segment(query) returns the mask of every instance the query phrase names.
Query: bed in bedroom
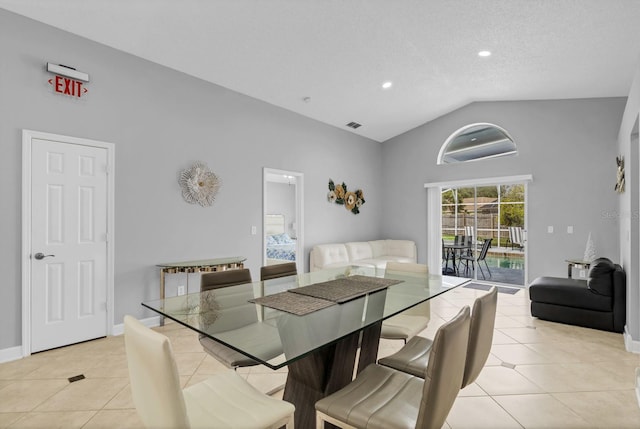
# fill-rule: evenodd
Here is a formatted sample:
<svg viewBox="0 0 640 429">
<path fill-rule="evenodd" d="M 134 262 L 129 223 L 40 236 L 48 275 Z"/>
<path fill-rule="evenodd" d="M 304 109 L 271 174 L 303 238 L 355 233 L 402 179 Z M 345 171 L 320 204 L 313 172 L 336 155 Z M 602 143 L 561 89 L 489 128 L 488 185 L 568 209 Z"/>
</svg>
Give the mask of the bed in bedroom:
<svg viewBox="0 0 640 429">
<path fill-rule="evenodd" d="M 265 217 L 266 255 L 267 259 L 267 265 L 296 261 L 296 252 L 297 242 L 286 233 L 285 216 L 281 214 L 267 214 Z"/>
</svg>

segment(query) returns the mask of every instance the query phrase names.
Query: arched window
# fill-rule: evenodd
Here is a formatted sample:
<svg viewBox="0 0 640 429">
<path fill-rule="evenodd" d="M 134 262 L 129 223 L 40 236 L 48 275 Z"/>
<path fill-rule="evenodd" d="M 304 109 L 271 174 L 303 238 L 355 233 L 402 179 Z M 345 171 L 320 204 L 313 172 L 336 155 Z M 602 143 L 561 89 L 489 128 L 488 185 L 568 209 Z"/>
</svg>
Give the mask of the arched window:
<svg viewBox="0 0 640 429">
<path fill-rule="evenodd" d="M 446 164 L 471 161 L 506 156 L 517 155 L 517 147 L 513 140 L 507 131 L 496 125 L 488 123 L 476 123 L 462 127 L 451 135 L 445 142 L 440 150 L 437 163 L 440 164 Z"/>
</svg>

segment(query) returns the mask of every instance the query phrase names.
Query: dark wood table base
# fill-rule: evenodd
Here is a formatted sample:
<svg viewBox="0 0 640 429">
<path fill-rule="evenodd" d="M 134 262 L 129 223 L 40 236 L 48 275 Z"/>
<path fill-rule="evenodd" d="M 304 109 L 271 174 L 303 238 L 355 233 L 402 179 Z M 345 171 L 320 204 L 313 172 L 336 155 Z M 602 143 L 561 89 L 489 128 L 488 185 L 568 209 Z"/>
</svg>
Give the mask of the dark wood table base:
<svg viewBox="0 0 640 429">
<path fill-rule="evenodd" d="M 316 423 L 315 414 L 315 403 L 321 399 L 349 384 L 352 380 L 356 362 L 357 351 L 360 344 L 360 355 L 358 361 L 357 370 L 358 374 L 368 365 L 376 362 L 382 322 L 378 322 L 362 331 L 348 336 L 334 343 L 320 349 L 288 365 L 288 374 L 283 395 L 283 399 L 295 405 L 295 428 L 314 428 Z M 335 427 L 326 423 L 326 427 Z"/>
</svg>

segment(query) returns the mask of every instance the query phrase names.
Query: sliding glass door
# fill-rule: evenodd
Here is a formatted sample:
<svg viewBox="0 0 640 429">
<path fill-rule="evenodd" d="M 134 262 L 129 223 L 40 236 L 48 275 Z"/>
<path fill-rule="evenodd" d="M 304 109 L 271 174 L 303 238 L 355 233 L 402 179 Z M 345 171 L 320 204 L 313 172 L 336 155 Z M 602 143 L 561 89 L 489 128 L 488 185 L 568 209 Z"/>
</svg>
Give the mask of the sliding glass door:
<svg viewBox="0 0 640 429">
<path fill-rule="evenodd" d="M 488 281 L 523 286 L 526 245 L 525 216 L 526 210 L 525 183 L 502 184 L 475 186 L 441 187 L 441 226 L 443 273 Z"/>
</svg>

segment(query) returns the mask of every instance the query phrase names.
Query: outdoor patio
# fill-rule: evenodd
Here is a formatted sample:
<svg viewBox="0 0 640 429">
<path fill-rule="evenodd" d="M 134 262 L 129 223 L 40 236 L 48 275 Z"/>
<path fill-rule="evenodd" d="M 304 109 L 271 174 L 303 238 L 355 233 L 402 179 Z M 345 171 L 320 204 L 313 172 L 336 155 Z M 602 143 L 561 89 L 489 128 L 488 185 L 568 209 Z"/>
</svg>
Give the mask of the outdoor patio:
<svg viewBox="0 0 640 429">
<path fill-rule="evenodd" d="M 485 261 L 489 267 L 490 275 L 487 270 L 487 266 L 482 261 L 481 272 L 476 262 L 477 280 L 489 280 L 494 282 L 524 287 L 524 250 L 501 247 L 489 248 Z M 465 271 L 465 266 L 463 262 L 459 267 L 458 275 L 462 277 L 474 278 L 474 273 L 469 263 L 469 269 Z M 457 275 L 451 272 L 451 260 L 448 264 L 449 270 L 448 275 Z M 444 262 L 443 264 L 443 274 L 444 272 Z M 482 274 L 484 270 L 484 279 Z"/>
</svg>

